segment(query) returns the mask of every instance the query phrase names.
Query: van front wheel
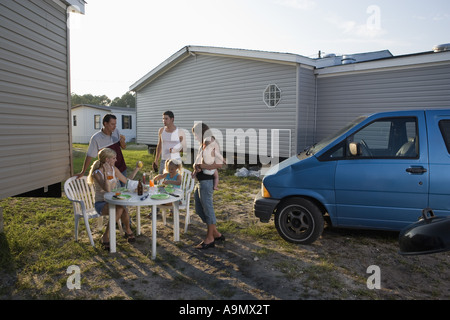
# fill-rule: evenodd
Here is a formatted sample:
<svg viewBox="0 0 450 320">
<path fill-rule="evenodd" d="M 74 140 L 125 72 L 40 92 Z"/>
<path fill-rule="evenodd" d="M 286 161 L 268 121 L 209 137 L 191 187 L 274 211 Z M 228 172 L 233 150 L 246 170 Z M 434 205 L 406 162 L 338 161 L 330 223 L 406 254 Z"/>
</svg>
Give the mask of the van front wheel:
<svg viewBox="0 0 450 320">
<path fill-rule="evenodd" d="M 303 198 L 291 198 L 281 203 L 275 214 L 275 225 L 278 232 L 282 238 L 289 242 L 300 244 L 311 244 L 321 236 L 324 226 L 324 219 L 321 211 L 315 204 L 308 200 Z"/>
</svg>

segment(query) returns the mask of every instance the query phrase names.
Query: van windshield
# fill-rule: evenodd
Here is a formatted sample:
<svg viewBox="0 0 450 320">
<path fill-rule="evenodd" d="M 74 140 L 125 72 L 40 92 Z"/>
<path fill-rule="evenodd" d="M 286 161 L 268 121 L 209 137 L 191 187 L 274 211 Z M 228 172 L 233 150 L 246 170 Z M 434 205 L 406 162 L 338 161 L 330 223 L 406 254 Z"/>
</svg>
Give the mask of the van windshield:
<svg viewBox="0 0 450 320">
<path fill-rule="evenodd" d="M 305 149 L 304 152 L 300 153 L 298 156 L 300 159 L 314 155 L 332 142 L 340 136 L 361 122 L 367 118 L 367 116 L 360 116 L 352 121 L 335 133 L 331 135 L 317 143 Z"/>
</svg>

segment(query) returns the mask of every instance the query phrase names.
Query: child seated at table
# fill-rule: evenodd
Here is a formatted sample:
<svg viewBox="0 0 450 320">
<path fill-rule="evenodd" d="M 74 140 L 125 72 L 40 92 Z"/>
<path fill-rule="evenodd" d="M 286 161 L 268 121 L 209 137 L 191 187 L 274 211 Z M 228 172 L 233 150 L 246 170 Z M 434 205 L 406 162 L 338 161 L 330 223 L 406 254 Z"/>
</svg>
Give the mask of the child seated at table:
<svg viewBox="0 0 450 320">
<path fill-rule="evenodd" d="M 109 148 L 104 148 L 98 152 L 98 159 L 92 165 L 86 181 L 90 184 L 94 184 L 95 196 L 95 208 L 98 214 L 103 215 L 109 215 L 109 205 L 104 199 L 104 194 L 107 192 L 111 192 L 117 186 L 117 182 L 120 181 L 127 184 L 127 179 L 119 170 L 115 165 L 116 159 L 116 152 Z M 121 221 L 125 228 L 125 237 L 128 242 L 134 242 L 135 238 L 130 227 L 130 220 L 127 208 L 124 206 L 116 205 L 116 222 Z M 102 237 L 102 245 L 104 249 L 109 250 L 109 223 Z M 140 168 L 139 168 L 138 162 L 129 179 L 133 179 Z"/>
<path fill-rule="evenodd" d="M 167 161 L 166 159 L 164 173 L 158 175 L 153 179 L 155 183 L 158 181 L 163 180 L 161 183 L 165 185 L 171 185 L 176 188 L 180 188 L 181 187 L 182 179 L 182 163 L 180 160 L 174 159 L 168 159 Z"/>
<path fill-rule="evenodd" d="M 182 161 L 175 159 L 168 159 L 165 163 L 165 168 L 163 174 L 158 175 L 153 179 L 156 185 L 156 183 L 161 180 L 163 181 L 161 183 L 167 186 L 170 185 L 177 189 L 181 189 L 182 177 Z M 171 204 L 167 204 L 158 206 L 160 210 L 163 217 L 164 225 L 165 223 L 165 215 L 168 210 L 170 214 L 170 210 Z"/>
</svg>

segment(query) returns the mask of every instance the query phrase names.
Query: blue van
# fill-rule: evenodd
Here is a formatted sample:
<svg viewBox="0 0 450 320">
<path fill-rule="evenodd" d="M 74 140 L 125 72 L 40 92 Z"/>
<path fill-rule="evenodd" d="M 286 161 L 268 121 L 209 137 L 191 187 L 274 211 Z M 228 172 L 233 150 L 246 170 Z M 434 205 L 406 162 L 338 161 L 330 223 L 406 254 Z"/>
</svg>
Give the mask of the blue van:
<svg viewBox="0 0 450 320">
<path fill-rule="evenodd" d="M 288 159 L 269 169 L 262 182 L 262 188 L 254 202 L 254 214 L 263 222 L 269 222 L 273 215 L 276 228 L 282 238 L 292 243 L 310 244 L 321 236 L 326 218 L 330 226 L 398 231 L 418 220 L 424 208 L 432 208 L 437 216 L 450 216 L 450 108 L 441 110 L 420 110 L 385 112 L 359 117 L 335 134 L 308 148 L 299 154 Z"/>
</svg>

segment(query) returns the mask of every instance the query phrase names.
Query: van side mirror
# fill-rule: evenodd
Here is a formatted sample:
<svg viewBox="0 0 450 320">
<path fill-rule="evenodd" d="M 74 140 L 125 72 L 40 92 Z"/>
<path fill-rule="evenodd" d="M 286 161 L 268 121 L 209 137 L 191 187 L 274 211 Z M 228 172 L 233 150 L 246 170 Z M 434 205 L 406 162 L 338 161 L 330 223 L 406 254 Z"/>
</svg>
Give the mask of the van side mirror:
<svg viewBox="0 0 450 320">
<path fill-rule="evenodd" d="M 351 142 L 349 145 L 349 151 L 351 156 L 360 156 L 362 153 L 361 149 L 360 144 L 355 142 Z"/>
</svg>

